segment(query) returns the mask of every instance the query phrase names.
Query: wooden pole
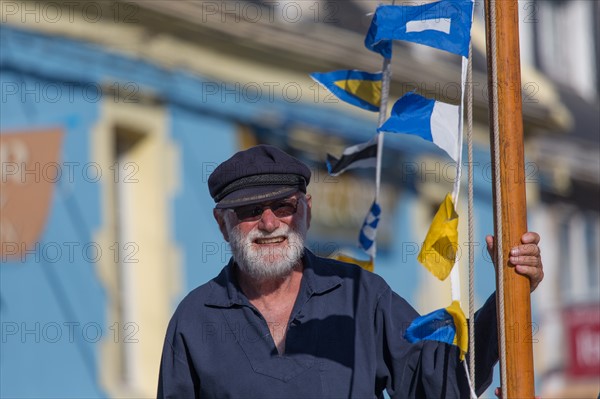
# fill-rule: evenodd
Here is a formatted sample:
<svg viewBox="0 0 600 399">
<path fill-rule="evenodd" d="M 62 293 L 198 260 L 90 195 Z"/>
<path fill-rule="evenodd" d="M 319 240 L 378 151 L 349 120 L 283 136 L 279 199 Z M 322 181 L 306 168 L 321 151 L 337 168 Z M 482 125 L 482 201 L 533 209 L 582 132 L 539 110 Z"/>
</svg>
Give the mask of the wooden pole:
<svg viewBox="0 0 600 399">
<path fill-rule="evenodd" d="M 518 18 L 518 0 L 504 0 L 494 1 L 486 0 L 486 11 L 488 71 L 488 80 L 490 100 L 490 122 L 492 139 L 493 135 L 494 118 L 497 118 L 499 134 L 498 149 L 492 140 L 491 153 L 499 152 L 499 175 L 501 187 L 500 196 L 494 191 L 494 208 L 501 207 L 502 239 L 502 249 L 496 244 L 496 251 L 502 250 L 503 264 L 497 266 L 502 268 L 504 300 L 505 353 L 499 352 L 506 361 L 505 384 L 502 388 L 505 399 L 520 398 L 534 398 L 534 377 L 532 343 L 532 331 L 530 297 L 530 284 L 528 278 L 517 274 L 508 261 L 510 248 L 520 243 L 520 238 L 527 230 L 525 184 L 521 87 Z M 497 89 L 497 105 L 493 104 L 493 84 Z M 495 27 L 490 17 L 493 7 L 495 11 Z M 498 221 L 495 215 L 495 234 L 498 238 Z M 496 60 L 494 75 L 492 72 L 494 59 Z M 491 48 L 494 40 L 496 48 Z M 494 172 L 494 180 L 498 177 Z M 496 37 L 492 40 L 493 32 Z"/>
</svg>

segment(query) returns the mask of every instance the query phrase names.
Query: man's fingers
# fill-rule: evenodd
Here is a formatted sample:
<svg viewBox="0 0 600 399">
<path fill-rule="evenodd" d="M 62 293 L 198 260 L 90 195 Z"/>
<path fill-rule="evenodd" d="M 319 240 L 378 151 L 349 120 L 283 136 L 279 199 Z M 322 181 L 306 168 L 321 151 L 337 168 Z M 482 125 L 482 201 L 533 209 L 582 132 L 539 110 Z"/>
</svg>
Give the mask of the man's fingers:
<svg viewBox="0 0 600 399">
<path fill-rule="evenodd" d="M 529 278 L 531 283 L 531 292 L 535 289 L 542 280 L 544 275 L 541 257 L 541 252 L 538 244 L 540 240 L 539 234 L 532 232 L 526 232 L 521 238 L 522 244 L 514 247 L 510 250 L 508 262 L 515 267 L 516 272 Z M 490 235 L 485 236 L 488 251 L 493 258 L 494 249 L 494 237 Z"/>
<path fill-rule="evenodd" d="M 531 283 L 531 292 L 535 289 L 543 279 L 544 275 L 540 249 L 538 245 L 540 238 L 539 234 L 532 232 L 527 232 L 521 236 L 521 244 L 514 247 L 510 250 L 508 260 L 510 265 L 515 267 L 516 272 L 529 278 Z M 493 258 L 494 246 L 494 237 L 487 234 L 486 238 L 487 250 Z"/>
<path fill-rule="evenodd" d="M 535 244 L 524 244 L 512 248 L 510 254 L 512 256 L 532 256 L 539 257 L 539 256 L 541 252 L 539 246 Z"/>
<path fill-rule="evenodd" d="M 511 256 L 509 259 L 510 263 L 515 266 L 523 265 L 524 266 L 539 267 L 539 258 L 532 256 L 519 256 L 515 257 Z"/>
<path fill-rule="evenodd" d="M 538 244 L 540 240 L 540 236 L 534 232 L 526 232 L 521 238 L 521 245 L 516 246 L 512 249 L 511 254 L 512 256 L 512 251 L 518 251 L 528 255 L 539 255 L 539 248 Z M 485 238 L 488 249 L 492 249 L 494 246 L 494 237 L 491 235 L 487 235 Z M 514 255 L 519 255 L 519 253 L 515 253 Z"/>
<path fill-rule="evenodd" d="M 540 273 L 543 273 L 543 270 L 535 266 L 529 266 L 520 264 L 515 266 L 515 270 L 520 274 L 525 275 L 531 278 L 536 277 L 538 277 Z"/>
<path fill-rule="evenodd" d="M 493 247 L 494 241 L 494 237 L 491 235 L 486 235 L 486 237 L 485 238 L 488 249 L 491 250 Z"/>
<path fill-rule="evenodd" d="M 534 232 L 527 232 L 523 234 L 521 238 L 521 242 L 524 244 L 538 244 L 540 241 L 540 235 Z"/>
</svg>

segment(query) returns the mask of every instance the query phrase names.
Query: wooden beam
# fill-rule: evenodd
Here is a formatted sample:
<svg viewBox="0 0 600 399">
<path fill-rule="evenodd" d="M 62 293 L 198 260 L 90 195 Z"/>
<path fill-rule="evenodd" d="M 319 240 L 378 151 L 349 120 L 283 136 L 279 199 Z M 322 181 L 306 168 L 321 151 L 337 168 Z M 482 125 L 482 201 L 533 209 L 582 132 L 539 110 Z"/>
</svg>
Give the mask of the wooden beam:
<svg viewBox="0 0 600 399">
<path fill-rule="evenodd" d="M 524 161 L 522 105 L 518 18 L 518 0 L 507 0 L 493 1 L 487 0 L 486 5 L 488 71 L 488 82 L 491 100 L 495 84 L 498 96 L 496 108 L 490 100 L 491 154 L 499 153 L 499 177 L 501 181 L 500 195 L 494 191 L 494 210 L 501 206 L 502 238 L 502 250 L 503 264 L 497 266 L 502 268 L 504 292 L 504 301 L 505 353 L 499 352 L 506 362 L 506 385 L 502 388 L 507 398 L 534 398 L 534 375 L 532 345 L 532 331 L 530 297 L 530 284 L 528 278 L 517 274 L 508 261 L 510 248 L 520 243 L 520 238 L 527 230 Z M 496 109 L 500 141 L 497 149 L 494 144 L 493 133 L 493 121 L 496 116 Z M 493 51 L 496 56 L 496 82 L 492 73 L 493 61 Z M 492 27 L 491 16 L 492 6 L 495 11 L 496 25 Z M 496 35 L 495 48 L 492 48 L 492 29 Z M 498 238 L 498 221 L 495 216 L 495 234 Z M 494 172 L 494 182 L 497 176 Z"/>
</svg>

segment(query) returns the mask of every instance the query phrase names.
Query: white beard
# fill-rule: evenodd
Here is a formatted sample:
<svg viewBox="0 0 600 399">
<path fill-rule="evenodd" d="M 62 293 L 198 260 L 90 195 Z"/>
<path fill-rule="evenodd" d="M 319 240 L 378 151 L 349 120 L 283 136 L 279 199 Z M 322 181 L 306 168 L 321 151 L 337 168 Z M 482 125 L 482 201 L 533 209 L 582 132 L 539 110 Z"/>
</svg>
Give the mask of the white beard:
<svg viewBox="0 0 600 399">
<path fill-rule="evenodd" d="M 303 226 L 299 226 L 297 230 L 292 229 L 287 225 L 282 223 L 280 227 L 275 231 L 268 234 L 257 229 L 250 231 L 244 238 L 237 225 L 229 230 L 229 241 L 234 257 L 241 271 L 253 279 L 260 281 L 282 278 L 290 274 L 302 257 L 307 229 Z M 257 239 L 266 239 L 272 237 L 283 237 L 287 238 L 287 245 L 275 247 L 266 245 L 262 246 L 253 242 Z"/>
</svg>

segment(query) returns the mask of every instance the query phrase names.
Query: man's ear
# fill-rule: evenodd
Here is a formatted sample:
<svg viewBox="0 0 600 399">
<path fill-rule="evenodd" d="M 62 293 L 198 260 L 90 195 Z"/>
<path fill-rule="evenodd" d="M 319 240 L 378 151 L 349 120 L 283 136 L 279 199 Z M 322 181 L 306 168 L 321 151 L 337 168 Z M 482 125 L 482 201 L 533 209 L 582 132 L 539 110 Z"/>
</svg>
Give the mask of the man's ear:
<svg viewBox="0 0 600 399">
<path fill-rule="evenodd" d="M 219 226 L 219 228 L 222 234 L 225 241 L 229 242 L 229 237 L 223 213 L 225 211 L 223 211 L 219 209 L 215 208 L 213 210 L 213 215 Z"/>
</svg>

